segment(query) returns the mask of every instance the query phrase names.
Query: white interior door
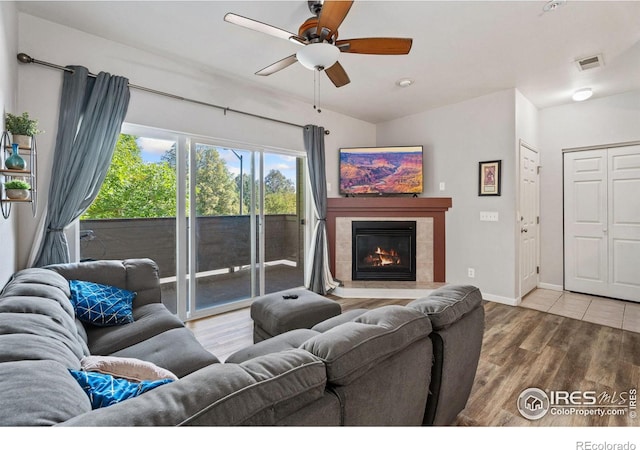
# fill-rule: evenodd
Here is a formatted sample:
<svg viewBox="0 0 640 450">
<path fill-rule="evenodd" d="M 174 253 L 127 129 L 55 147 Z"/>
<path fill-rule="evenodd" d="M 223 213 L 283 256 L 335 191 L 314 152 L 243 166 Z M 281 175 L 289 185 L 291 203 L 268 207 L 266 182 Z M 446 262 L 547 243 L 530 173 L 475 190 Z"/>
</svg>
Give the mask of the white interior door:
<svg viewBox="0 0 640 450">
<path fill-rule="evenodd" d="M 522 297 L 538 286 L 539 251 L 539 185 L 538 180 L 539 154 L 528 146 L 521 143 L 520 148 L 520 296 Z"/>
<path fill-rule="evenodd" d="M 640 145 L 608 149 L 608 159 L 609 190 L 608 195 L 609 207 L 608 211 L 609 215 L 609 292 L 612 297 L 636 301 L 640 301 Z"/>
<path fill-rule="evenodd" d="M 565 234 L 565 289 L 573 291 L 604 295 L 608 293 L 607 280 L 608 255 L 607 228 L 607 150 L 596 150 L 565 153 L 564 158 L 564 204 L 565 214 L 564 218 Z"/>
<path fill-rule="evenodd" d="M 640 195 L 640 146 L 623 147 L 564 153 L 564 165 L 565 289 L 573 291 L 636 301 L 640 301 Z"/>
</svg>

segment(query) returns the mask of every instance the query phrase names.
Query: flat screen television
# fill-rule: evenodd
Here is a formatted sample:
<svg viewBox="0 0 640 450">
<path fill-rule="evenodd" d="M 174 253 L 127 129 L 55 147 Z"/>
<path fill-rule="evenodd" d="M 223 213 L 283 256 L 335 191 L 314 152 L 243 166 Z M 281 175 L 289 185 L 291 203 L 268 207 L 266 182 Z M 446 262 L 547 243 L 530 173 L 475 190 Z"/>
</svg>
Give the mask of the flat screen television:
<svg viewBox="0 0 640 450">
<path fill-rule="evenodd" d="M 341 195 L 352 195 L 375 194 L 381 195 L 392 194 L 421 194 L 423 190 L 423 146 L 398 146 L 396 147 L 377 147 L 341 148 L 339 152 L 340 162 L 339 178 Z"/>
</svg>

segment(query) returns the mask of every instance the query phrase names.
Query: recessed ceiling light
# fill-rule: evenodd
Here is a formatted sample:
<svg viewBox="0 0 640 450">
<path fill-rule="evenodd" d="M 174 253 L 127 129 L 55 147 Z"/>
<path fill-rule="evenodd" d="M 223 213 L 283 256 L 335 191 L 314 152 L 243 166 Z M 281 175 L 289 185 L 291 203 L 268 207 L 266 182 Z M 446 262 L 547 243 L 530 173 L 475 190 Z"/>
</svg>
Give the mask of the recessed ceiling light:
<svg viewBox="0 0 640 450">
<path fill-rule="evenodd" d="M 575 101 L 582 101 L 586 100 L 592 96 L 593 92 L 591 88 L 583 88 L 585 89 L 580 89 L 574 92 L 572 99 Z"/>
<path fill-rule="evenodd" d="M 401 87 L 405 88 L 411 86 L 414 82 L 413 80 L 406 78 L 404 78 L 399 80 L 395 83 L 400 87 Z"/>
<path fill-rule="evenodd" d="M 566 0 L 552 0 L 550 1 L 544 5 L 543 10 L 545 12 L 549 12 L 557 10 L 559 7 L 563 6 L 566 2 Z"/>
</svg>

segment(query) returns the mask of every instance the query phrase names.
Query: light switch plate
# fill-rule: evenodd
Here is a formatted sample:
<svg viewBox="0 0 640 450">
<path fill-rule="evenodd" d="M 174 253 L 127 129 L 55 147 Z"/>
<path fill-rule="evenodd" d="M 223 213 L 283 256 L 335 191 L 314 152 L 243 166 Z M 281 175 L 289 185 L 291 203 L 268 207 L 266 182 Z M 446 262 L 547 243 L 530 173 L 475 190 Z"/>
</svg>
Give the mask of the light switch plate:
<svg viewBox="0 0 640 450">
<path fill-rule="evenodd" d="M 499 219 L 499 213 L 496 211 L 481 211 L 480 214 L 480 221 L 496 221 L 496 223 Z"/>
</svg>

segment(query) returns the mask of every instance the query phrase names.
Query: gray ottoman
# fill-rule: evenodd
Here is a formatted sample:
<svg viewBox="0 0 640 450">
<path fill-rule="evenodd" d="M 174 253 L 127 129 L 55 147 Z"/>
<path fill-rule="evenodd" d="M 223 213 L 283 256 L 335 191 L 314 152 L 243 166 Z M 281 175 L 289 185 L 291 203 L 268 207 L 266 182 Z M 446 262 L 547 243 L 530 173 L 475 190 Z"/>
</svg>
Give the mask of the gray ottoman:
<svg viewBox="0 0 640 450">
<path fill-rule="evenodd" d="M 261 341 L 294 329 L 309 328 L 329 318 L 339 315 L 341 311 L 340 305 L 336 302 L 303 288 L 295 288 L 266 295 L 258 298 L 252 303 L 250 311 L 254 324 L 254 343 Z M 297 296 L 297 298 L 285 298 L 285 297 Z"/>
</svg>

